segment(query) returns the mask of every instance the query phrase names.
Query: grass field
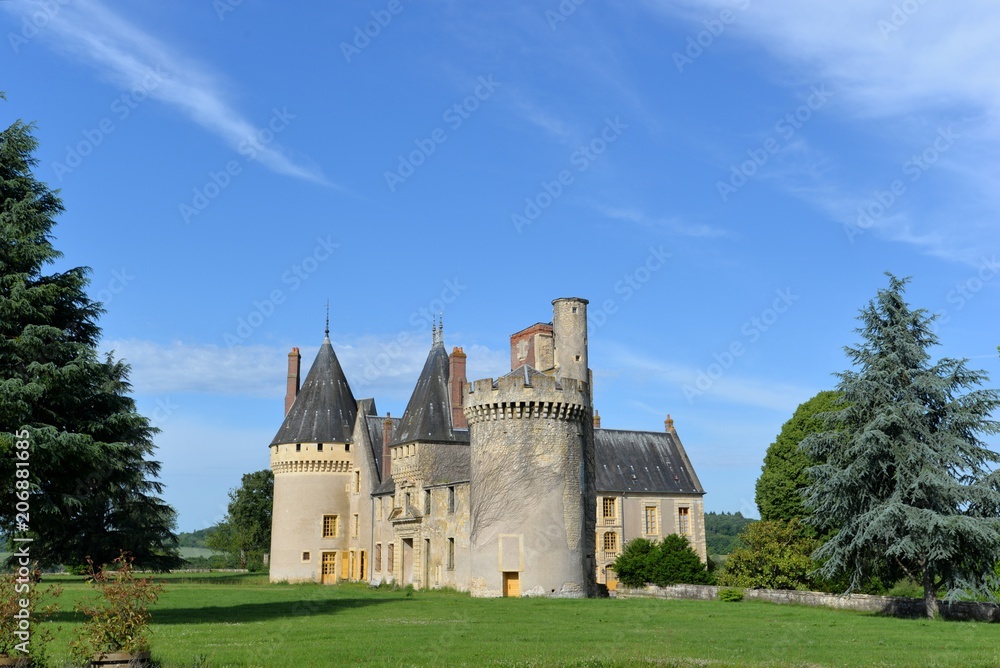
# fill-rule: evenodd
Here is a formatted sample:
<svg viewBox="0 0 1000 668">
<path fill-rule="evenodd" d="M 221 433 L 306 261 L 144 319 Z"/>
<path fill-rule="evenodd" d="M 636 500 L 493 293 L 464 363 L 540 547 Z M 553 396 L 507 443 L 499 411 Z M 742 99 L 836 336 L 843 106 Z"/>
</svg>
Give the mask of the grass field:
<svg viewBox="0 0 1000 668">
<path fill-rule="evenodd" d="M 392 666 L 430 665 L 575 666 L 1000 666 L 1000 625 L 884 618 L 858 613 L 745 601 L 736 603 L 642 599 L 619 600 L 475 599 L 456 592 L 371 589 L 363 585 L 269 585 L 263 576 L 239 574 L 209 574 L 193 576 L 166 575 L 167 590 L 154 610 L 153 657 L 165 667 L 229 667 L 295 668 L 361 665 Z M 56 658 L 64 657 L 71 630 L 81 619 L 66 611 L 50 624 L 63 626 L 53 649 Z M 64 589 L 62 608 L 91 593 L 79 579 L 62 578 Z"/>
</svg>

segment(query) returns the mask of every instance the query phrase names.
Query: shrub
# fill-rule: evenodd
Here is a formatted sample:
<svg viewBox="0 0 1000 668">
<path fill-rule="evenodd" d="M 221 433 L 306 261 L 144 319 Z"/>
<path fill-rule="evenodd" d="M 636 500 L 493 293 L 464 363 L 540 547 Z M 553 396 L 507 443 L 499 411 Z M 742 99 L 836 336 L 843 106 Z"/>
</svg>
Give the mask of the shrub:
<svg viewBox="0 0 1000 668">
<path fill-rule="evenodd" d="M 728 557 L 724 570 L 718 577 L 719 585 L 755 589 L 765 588 L 774 589 L 807 589 L 810 584 L 809 574 L 817 566 L 810 556 L 818 544 L 818 540 L 805 536 L 805 529 L 797 519 L 789 521 L 761 521 L 750 525 L 740 537 L 747 547 L 736 550 Z"/>
<path fill-rule="evenodd" d="M 89 661 L 94 654 L 116 652 L 135 653 L 149 650 L 149 625 L 151 618 L 148 607 L 156 601 L 163 589 L 163 584 L 154 584 L 151 578 L 135 577 L 132 566 L 134 561 L 128 553 L 122 552 L 113 562 L 114 571 L 110 571 L 105 567 L 96 570 L 91 560 L 91 581 L 101 596 L 95 603 L 79 602 L 74 608 L 88 617 L 83 627 L 77 630 L 78 637 L 70 644 L 73 657 L 81 662 Z"/>
<path fill-rule="evenodd" d="M 706 567 L 691 547 L 686 537 L 671 533 L 658 543 L 642 538 L 634 539 L 625 545 L 622 553 L 614 563 L 613 568 L 622 584 L 632 587 L 640 587 L 647 583 L 651 583 L 661 586 L 677 584 L 711 584 L 712 578 Z"/>
<path fill-rule="evenodd" d="M 743 600 L 744 594 L 742 589 L 732 588 L 720 588 L 717 595 L 720 601 L 731 602 L 738 602 Z"/>
</svg>

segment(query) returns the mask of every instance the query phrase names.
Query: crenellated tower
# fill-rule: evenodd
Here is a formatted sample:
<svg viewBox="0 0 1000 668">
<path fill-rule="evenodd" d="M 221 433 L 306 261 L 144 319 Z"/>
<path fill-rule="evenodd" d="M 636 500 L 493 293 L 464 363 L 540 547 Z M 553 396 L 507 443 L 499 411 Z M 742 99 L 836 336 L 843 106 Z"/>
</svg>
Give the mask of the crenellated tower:
<svg viewBox="0 0 1000 668">
<path fill-rule="evenodd" d="M 581 597 L 593 595 L 595 572 L 595 467 L 593 413 L 587 361 L 586 299 L 555 299 L 553 316 L 554 368 L 539 370 L 525 363 L 498 379 L 477 380 L 469 387 L 465 407 L 471 438 L 471 591 L 474 596 L 536 596 Z"/>
</svg>

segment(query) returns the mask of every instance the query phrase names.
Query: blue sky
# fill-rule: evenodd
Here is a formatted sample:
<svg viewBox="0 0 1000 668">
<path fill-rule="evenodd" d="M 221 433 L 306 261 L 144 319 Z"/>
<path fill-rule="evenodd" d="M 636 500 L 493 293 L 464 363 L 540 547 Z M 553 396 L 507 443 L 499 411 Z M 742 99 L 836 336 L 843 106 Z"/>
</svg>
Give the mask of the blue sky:
<svg viewBox="0 0 1000 668">
<path fill-rule="evenodd" d="M 431 342 L 429 315 L 443 309 L 446 345 L 466 348 L 471 378 L 505 373 L 508 335 L 534 322 L 550 320 L 552 298 L 577 295 L 591 300 L 590 351 L 597 405 L 605 427 L 659 430 L 670 412 L 707 491 L 706 509 L 756 514 L 752 495 L 765 449 L 799 403 L 836 383 L 831 374 L 848 368 L 842 346 L 854 343 L 857 311 L 887 282 L 883 271 L 911 277 L 909 303 L 941 314 L 937 354 L 969 358 L 1000 382 L 998 244 L 1000 6 L 987 0 L 952 5 L 924 1 L 805 3 L 788 0 L 488 3 L 423 2 L 269 3 L 256 0 L 109 3 L 93 0 L 0 1 L 3 126 L 18 118 L 37 121 L 39 176 L 60 191 L 67 209 L 55 231 L 60 266 L 92 266 L 91 295 L 105 303 L 104 346 L 131 362 L 136 401 L 162 431 L 157 439 L 167 500 L 178 509 L 180 530 L 194 530 L 218 521 L 241 474 L 267 467 L 267 445 L 281 423 L 286 353 L 299 345 L 307 367 L 322 340 L 325 303 L 330 301 L 332 339 L 357 397 L 374 396 L 381 411 L 401 414 Z"/>
</svg>

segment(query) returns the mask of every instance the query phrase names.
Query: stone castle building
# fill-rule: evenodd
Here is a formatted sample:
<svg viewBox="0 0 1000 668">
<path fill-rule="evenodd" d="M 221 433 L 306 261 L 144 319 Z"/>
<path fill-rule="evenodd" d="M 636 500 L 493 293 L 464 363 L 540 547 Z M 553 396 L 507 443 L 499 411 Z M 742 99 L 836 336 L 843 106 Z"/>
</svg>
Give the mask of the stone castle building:
<svg viewBox="0 0 1000 668">
<path fill-rule="evenodd" d="M 378 415 L 373 398 L 356 400 L 327 335 L 300 388 L 301 355 L 296 347 L 289 355 L 284 421 L 270 445 L 270 462 L 275 475 L 270 580 L 329 582 L 349 580 L 465 590 L 476 596 L 592 596 L 599 585 L 616 586 L 610 566 L 626 541 L 636 537 L 656 539 L 671 533 L 685 534 L 703 561 L 706 557 L 703 511 L 703 490 L 669 416 L 663 432 L 602 429 L 592 401 L 592 373 L 588 367 L 587 300 L 570 298 L 554 300 L 552 322 L 533 325 L 510 336 L 511 371 L 504 376 L 466 382 L 466 355 L 460 347 L 446 352 L 442 328 L 434 327 L 431 349 L 402 418 Z"/>
</svg>

